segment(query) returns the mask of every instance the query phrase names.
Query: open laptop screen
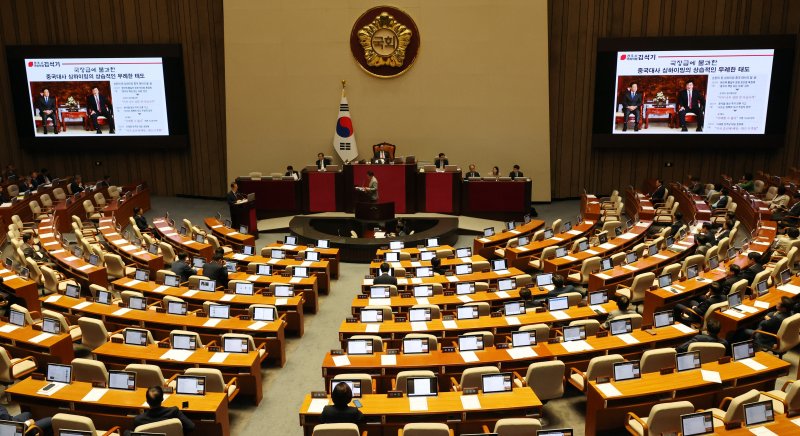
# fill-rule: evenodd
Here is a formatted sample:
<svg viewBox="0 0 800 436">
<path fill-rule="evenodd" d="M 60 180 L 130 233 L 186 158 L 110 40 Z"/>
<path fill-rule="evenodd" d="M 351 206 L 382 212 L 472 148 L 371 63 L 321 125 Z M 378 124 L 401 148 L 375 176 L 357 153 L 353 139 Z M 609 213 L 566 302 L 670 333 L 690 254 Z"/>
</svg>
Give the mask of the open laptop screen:
<svg viewBox="0 0 800 436">
<path fill-rule="evenodd" d="M 136 372 L 123 371 L 109 370 L 109 381 L 108 385 L 109 389 L 127 390 L 132 391 L 136 389 Z"/>
<path fill-rule="evenodd" d="M 703 412 L 681 415 L 681 430 L 683 436 L 693 436 L 709 434 L 714 432 L 713 416 L 711 411 Z"/>
<path fill-rule="evenodd" d="M 206 379 L 205 376 L 198 376 L 178 375 L 176 382 L 176 393 L 180 395 L 205 395 L 205 383 Z"/>
<path fill-rule="evenodd" d="M 676 367 L 678 372 L 680 372 L 700 368 L 701 364 L 700 355 L 700 351 L 694 351 L 692 352 L 680 353 L 676 355 Z"/>
<path fill-rule="evenodd" d="M 482 375 L 482 391 L 484 394 L 489 393 L 508 392 L 512 391 L 513 387 L 512 383 L 513 375 L 509 371 L 504 373 L 486 374 Z"/>
<path fill-rule="evenodd" d="M 408 397 L 433 396 L 438 396 L 438 385 L 436 377 L 410 377 L 406 379 L 407 383 L 406 387 Z"/>
<path fill-rule="evenodd" d="M 753 340 L 744 341 L 732 344 L 732 355 L 734 360 L 736 361 L 754 357 L 755 353 Z"/>
<path fill-rule="evenodd" d="M 773 405 L 772 400 L 766 400 L 768 401 L 763 401 L 746 404 L 744 406 L 744 411 L 745 425 L 749 426 L 762 424 L 767 422 L 771 422 L 774 420 Z"/>
</svg>

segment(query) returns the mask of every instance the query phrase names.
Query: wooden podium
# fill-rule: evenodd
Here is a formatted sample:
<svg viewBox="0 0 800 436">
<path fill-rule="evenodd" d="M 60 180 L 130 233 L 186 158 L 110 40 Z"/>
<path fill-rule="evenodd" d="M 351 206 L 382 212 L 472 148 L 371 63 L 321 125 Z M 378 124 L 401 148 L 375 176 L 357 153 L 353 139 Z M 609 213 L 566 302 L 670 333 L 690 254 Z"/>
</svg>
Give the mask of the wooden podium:
<svg viewBox="0 0 800 436">
<path fill-rule="evenodd" d="M 257 221 L 255 203 L 255 193 L 247 194 L 246 200 L 240 200 L 236 203 L 230 206 L 231 219 L 233 228 L 237 229 L 242 225 L 247 226 L 248 232 L 251 235 L 256 239 L 258 239 Z"/>
</svg>

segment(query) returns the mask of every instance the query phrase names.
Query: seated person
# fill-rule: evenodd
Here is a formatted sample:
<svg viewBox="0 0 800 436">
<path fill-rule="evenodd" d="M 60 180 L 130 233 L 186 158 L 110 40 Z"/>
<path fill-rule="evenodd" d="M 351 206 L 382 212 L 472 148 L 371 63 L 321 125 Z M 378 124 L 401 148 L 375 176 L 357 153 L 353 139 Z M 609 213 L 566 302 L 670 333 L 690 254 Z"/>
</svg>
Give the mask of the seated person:
<svg viewBox="0 0 800 436">
<path fill-rule="evenodd" d="M 323 153 L 318 153 L 317 155 L 317 159 L 316 164 L 318 169 L 323 169 L 326 167 L 331 165 L 331 159 L 325 157 Z"/>
<path fill-rule="evenodd" d="M 683 220 L 683 216 L 680 211 L 676 211 L 674 215 L 675 220 L 670 226 L 670 230 L 669 235 L 674 236 L 672 237 L 677 237 L 678 232 L 683 225 L 684 225 Z"/>
<path fill-rule="evenodd" d="M 726 349 L 726 354 L 729 354 L 729 345 L 726 340 L 719 338 L 719 333 L 721 329 L 721 326 L 718 320 L 711 318 L 707 323 L 707 334 L 699 333 L 686 342 L 676 348 L 676 353 L 684 353 L 688 351 L 689 346 L 693 343 L 719 343 L 724 345 Z"/>
<path fill-rule="evenodd" d="M 728 271 L 728 275 L 722 282 L 722 287 L 723 293 L 727 295 L 730 291 L 733 285 L 744 278 L 740 266 L 736 264 L 730 264 Z"/>
<path fill-rule="evenodd" d="M 293 177 L 294 180 L 299 180 L 300 176 L 298 172 L 293 169 L 293 166 L 289 165 L 288 167 L 287 165 L 286 171 L 284 175 L 286 177 Z"/>
<path fill-rule="evenodd" d="M 0 420 L 1 420 L 25 423 L 26 431 L 31 425 L 35 425 L 42 430 L 43 434 L 47 436 L 53 436 L 52 423 L 52 417 L 48 417 L 34 420 L 30 412 L 21 412 L 20 414 L 12 416 L 5 406 L 0 405 Z"/>
<path fill-rule="evenodd" d="M 398 236 L 404 236 L 408 235 L 409 229 L 407 223 L 404 219 L 400 218 L 397 221 L 397 222 L 395 230 L 395 234 Z"/>
<path fill-rule="evenodd" d="M 723 185 L 716 183 L 718 184 L 714 184 L 714 187 L 707 192 L 706 195 L 706 200 L 709 200 L 714 195 L 721 192 L 722 186 Z"/>
<path fill-rule="evenodd" d="M 187 282 L 190 276 L 197 274 L 197 271 L 191 267 L 187 254 L 184 252 L 179 252 L 176 256 L 177 258 L 171 266 L 171 271 L 179 276 L 181 282 Z"/>
<path fill-rule="evenodd" d="M 753 193 L 755 189 L 754 179 L 752 173 L 745 173 L 738 186 L 749 193 Z"/>
<path fill-rule="evenodd" d="M 651 203 L 655 204 L 658 203 L 663 203 L 666 199 L 666 188 L 663 183 L 662 179 L 658 178 L 656 181 L 656 188 L 650 197 Z"/>
<path fill-rule="evenodd" d="M 135 417 L 133 423 L 134 428 L 139 426 L 175 418 L 180 420 L 184 433 L 192 432 L 195 428 L 194 422 L 187 417 L 176 406 L 168 407 L 163 407 L 164 394 L 162 386 L 155 385 L 147 389 L 146 397 L 146 401 L 150 408 Z M 131 431 L 126 431 L 125 434 L 129 435 Z"/>
<path fill-rule="evenodd" d="M 204 264 L 203 268 L 202 275 L 216 281 L 216 285 L 219 286 L 227 287 L 228 283 L 228 273 L 226 268 L 222 248 L 216 250 L 211 261 Z"/>
<path fill-rule="evenodd" d="M 624 296 L 622 296 L 617 299 L 617 303 L 618 309 L 614 310 L 608 314 L 607 320 L 603 323 L 603 327 L 607 330 L 610 326 L 611 321 L 624 315 L 637 314 L 637 313 L 634 309 L 630 309 L 629 306 L 630 302 L 628 298 Z"/>
<path fill-rule="evenodd" d="M 730 232 L 734 225 L 733 221 L 727 218 L 723 223 L 723 224 L 716 232 L 714 236 L 716 241 L 720 241 L 724 238 L 729 237 Z"/>
<path fill-rule="evenodd" d="M 565 293 L 574 292 L 583 293 L 571 284 L 566 283 L 565 277 L 559 274 L 554 274 L 552 278 L 554 289 L 548 292 L 547 297 L 555 297 Z"/>
<path fill-rule="evenodd" d="M 702 322 L 705 315 L 709 307 L 714 304 L 726 301 L 726 297 L 723 293 L 722 285 L 718 282 L 712 282 L 709 290 L 704 296 L 700 296 L 695 299 L 690 300 L 687 305 L 680 303 L 675 306 L 674 311 L 674 319 L 686 325 Z"/>
<path fill-rule="evenodd" d="M 32 191 L 36 189 L 36 187 L 30 176 L 25 176 L 18 185 L 18 186 L 20 193 L 23 193 L 28 191 Z"/>
<path fill-rule="evenodd" d="M 774 246 L 776 252 L 783 255 L 787 254 L 792 243 L 792 242 L 797 241 L 800 236 L 800 230 L 796 227 L 790 227 L 786 229 L 784 234 L 777 237 Z"/>
<path fill-rule="evenodd" d="M 480 177 L 480 174 L 477 172 L 475 164 L 470 164 L 469 167 L 469 171 L 465 174 L 464 178 L 467 179 L 473 177 Z"/>
<path fill-rule="evenodd" d="M 797 227 L 800 223 L 797 217 L 800 217 L 800 191 L 794 193 L 794 199 L 795 203 L 787 210 L 779 210 L 773 211 L 771 220 L 778 221 L 780 227 L 786 227 L 790 226 Z"/>
<path fill-rule="evenodd" d="M 777 333 L 783 320 L 791 316 L 794 302 L 791 298 L 784 296 L 777 305 L 775 310 L 766 315 L 764 320 L 759 323 L 756 330 L 774 334 L 778 334 Z M 764 350 L 770 350 L 776 342 L 775 338 L 771 336 L 757 332 L 751 329 L 746 329 L 745 334 L 752 337 L 755 343 Z"/>
<path fill-rule="evenodd" d="M 435 275 L 445 275 L 446 271 L 446 269 L 441 267 L 441 259 L 437 257 L 435 257 L 431 259 L 431 264 L 433 271 Z"/>
<path fill-rule="evenodd" d="M 28 233 L 22 235 L 22 239 L 23 243 L 22 249 L 23 253 L 26 258 L 30 258 L 36 262 L 41 263 L 47 260 L 43 253 L 39 250 L 35 243 L 32 235 Z"/>
<path fill-rule="evenodd" d="M 374 153 L 372 161 L 374 163 L 382 164 L 387 162 L 392 159 L 390 154 L 389 151 L 387 151 L 382 149 L 378 149 L 374 151 Z"/>
<path fill-rule="evenodd" d="M 498 166 L 494 166 L 492 169 L 492 171 L 486 176 L 491 177 L 500 177 L 500 171 Z"/>
<path fill-rule="evenodd" d="M 135 207 L 134 210 L 134 220 L 137 227 L 143 233 L 147 232 L 148 233 L 152 232 L 152 228 L 149 225 L 143 211 L 142 207 Z"/>
<path fill-rule="evenodd" d="M 777 194 L 769 203 L 769 208 L 771 211 L 782 210 L 787 210 L 790 199 L 789 195 L 787 194 L 787 190 L 785 186 L 780 186 L 777 190 Z"/>
<path fill-rule="evenodd" d="M 543 305 L 543 300 L 536 300 L 536 301 L 532 299 L 532 293 L 530 289 L 526 287 L 519 291 L 519 295 L 524 303 L 526 308 L 532 308 Z"/>
<path fill-rule="evenodd" d="M 82 182 L 82 178 L 81 175 L 75 175 L 71 184 L 69 185 L 72 196 L 73 195 L 84 191 L 85 188 Z"/>
<path fill-rule="evenodd" d="M 693 175 L 690 179 L 689 189 L 693 194 L 700 195 L 705 195 L 705 185 L 700 182 L 699 178 Z"/>
<path fill-rule="evenodd" d="M 520 166 L 515 164 L 512 171 L 510 172 L 509 177 L 513 180 L 517 178 L 518 177 L 522 177 L 524 176 L 522 172 L 520 170 Z"/>
<path fill-rule="evenodd" d="M 435 165 L 437 169 L 443 169 L 446 167 L 445 166 L 449 165 L 449 161 L 444 153 L 439 153 L 437 158 L 435 160 Z"/>
<path fill-rule="evenodd" d="M 764 271 L 764 264 L 767 263 L 765 257 L 761 253 L 755 252 L 749 252 L 748 255 L 748 259 L 754 263 L 743 271 L 742 272 L 742 278 L 748 280 L 751 286 L 755 285 L 753 281 L 758 273 Z"/>
<path fill-rule="evenodd" d="M 373 283 L 376 285 L 392 285 L 397 286 L 397 278 L 390 274 L 390 265 L 384 261 L 380 266 L 380 275 L 374 279 Z"/>
<path fill-rule="evenodd" d="M 110 187 L 110 176 L 108 175 L 104 175 L 102 179 L 97 182 L 95 186 L 95 189 L 106 189 Z"/>
<path fill-rule="evenodd" d="M 723 188 L 720 192 L 721 194 L 715 203 L 711 205 L 712 209 L 719 209 L 726 208 L 730 199 L 728 195 L 728 191 L 727 188 Z"/>
<path fill-rule="evenodd" d="M 352 392 L 349 386 L 345 383 L 338 383 L 333 389 L 331 393 L 331 399 L 334 405 L 328 405 L 324 407 L 319 419 L 319 422 L 324 424 L 328 423 L 332 424 L 337 423 L 346 423 L 361 424 L 364 418 L 363 414 L 355 407 L 348 406 L 352 399 Z"/>
<path fill-rule="evenodd" d="M 717 241 L 715 233 L 712 229 L 712 223 L 707 221 L 702 223 L 702 231 L 696 235 L 696 239 L 699 244 L 711 246 L 716 245 Z"/>
</svg>

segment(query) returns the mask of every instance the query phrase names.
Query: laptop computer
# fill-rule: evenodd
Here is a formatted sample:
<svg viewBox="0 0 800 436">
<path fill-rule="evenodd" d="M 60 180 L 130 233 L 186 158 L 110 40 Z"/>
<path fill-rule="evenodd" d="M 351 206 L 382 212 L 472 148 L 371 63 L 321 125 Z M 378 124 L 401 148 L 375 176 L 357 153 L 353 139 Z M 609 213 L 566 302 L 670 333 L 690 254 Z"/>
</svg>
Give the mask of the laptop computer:
<svg viewBox="0 0 800 436">
<path fill-rule="evenodd" d="M 548 306 L 548 310 L 552 312 L 552 311 L 556 311 L 565 310 L 569 308 L 568 297 L 564 296 L 557 297 L 551 297 L 547 299 Z"/>
<path fill-rule="evenodd" d="M 148 331 L 146 330 L 132 328 L 128 328 L 124 330 L 123 335 L 124 343 L 128 345 L 146 346 L 148 341 Z"/>
<path fill-rule="evenodd" d="M 46 376 L 46 381 L 51 383 L 47 386 L 54 385 L 56 383 L 67 384 L 71 383 L 72 379 L 72 366 L 70 365 L 48 363 L 47 365 Z"/>
<path fill-rule="evenodd" d="M 369 355 L 373 354 L 373 339 L 348 339 L 347 344 L 347 354 L 352 355 Z"/>
<path fill-rule="evenodd" d="M 455 274 L 457 275 L 461 275 L 470 274 L 473 272 L 471 264 L 459 264 L 455 266 Z"/>
<path fill-rule="evenodd" d="M 492 227 L 487 227 L 489 228 L 484 228 L 483 232 L 483 236 L 485 237 L 489 237 L 494 236 L 495 232 L 494 228 Z"/>
<path fill-rule="evenodd" d="M 330 241 L 325 239 L 322 239 L 317 241 L 317 248 L 326 249 L 330 248 Z"/>
<path fill-rule="evenodd" d="M 362 309 L 360 313 L 360 321 L 363 323 L 379 323 L 383 322 L 383 310 L 379 309 Z"/>
<path fill-rule="evenodd" d="M 346 384 L 350 388 L 353 398 L 361 398 L 362 394 L 361 384 L 361 380 L 332 379 L 330 383 L 330 387 L 331 393 L 335 387 L 341 383 Z"/>
<path fill-rule="evenodd" d="M 584 326 L 567 326 L 562 329 L 563 335 L 563 341 L 566 342 L 577 341 L 586 339 L 586 334 Z"/>
<path fill-rule="evenodd" d="M 57 335 L 61 333 L 61 324 L 59 319 L 52 317 L 48 316 L 44 316 L 42 323 L 42 331 L 48 333 L 52 334 Z"/>
<path fill-rule="evenodd" d="M 417 267 L 415 270 L 415 276 L 418 278 L 424 278 L 431 277 L 434 275 L 432 267 L 426 267 Z"/>
<path fill-rule="evenodd" d="M 196 337 L 195 335 L 179 334 L 171 334 L 171 346 L 173 349 L 186 350 L 196 350 L 197 346 Z"/>
<path fill-rule="evenodd" d="M 251 282 L 236 282 L 234 290 L 235 294 L 240 295 L 246 295 L 250 296 L 254 294 L 254 284 Z"/>
<path fill-rule="evenodd" d="M 411 308 L 409 311 L 408 320 L 411 322 L 426 322 L 431 320 L 431 308 Z"/>
<path fill-rule="evenodd" d="M 23 436 L 25 432 L 26 426 L 25 422 L 17 422 L 4 420 L 0 420 L 0 436 Z"/>
<path fill-rule="evenodd" d="M 472 249 L 470 248 L 458 248 L 455 253 L 455 257 L 458 258 L 471 258 L 472 256 Z"/>
<path fill-rule="evenodd" d="M 144 281 L 149 281 L 149 274 L 150 274 L 148 270 L 140 269 L 136 269 L 135 274 L 134 276 L 135 280 Z"/>
<path fill-rule="evenodd" d="M 296 278 L 308 278 L 309 276 L 309 269 L 308 267 L 298 266 L 294 266 L 292 270 L 292 276 Z"/>
<path fill-rule="evenodd" d="M 274 288 L 274 293 L 275 297 L 290 298 L 294 296 L 294 290 L 293 286 L 289 285 L 276 285 Z"/>
<path fill-rule="evenodd" d="M 457 309 L 457 319 L 462 320 L 471 319 L 475 319 L 479 318 L 479 311 L 477 306 L 459 306 Z"/>
<path fill-rule="evenodd" d="M 418 298 L 422 298 L 431 297 L 433 294 L 433 287 L 430 285 L 417 285 L 419 286 L 414 286 L 413 291 L 414 297 Z"/>
<path fill-rule="evenodd" d="M 511 316 L 525 314 L 526 312 L 525 301 L 513 301 L 511 302 L 506 302 L 504 305 L 504 314 L 507 316 Z"/>
<path fill-rule="evenodd" d="M 180 285 L 180 277 L 176 275 L 175 275 L 168 274 L 164 275 L 164 285 L 172 287 L 179 287 Z"/>
<path fill-rule="evenodd" d="M 536 345 L 536 335 L 535 331 L 517 331 L 512 333 L 512 347 L 516 348 L 519 347 L 524 347 Z"/>
<path fill-rule="evenodd" d="M 202 279 L 198 281 L 198 290 L 206 292 L 214 292 L 216 288 L 216 281 L 214 280 L 208 280 Z"/>
<path fill-rule="evenodd" d="M 460 282 L 456 284 L 456 295 L 466 295 L 475 293 L 475 282 Z"/>
<path fill-rule="evenodd" d="M 245 354 L 249 352 L 249 344 L 247 339 L 238 337 L 225 337 L 223 341 L 223 351 L 227 353 L 234 353 Z"/>
<path fill-rule="evenodd" d="M 209 312 L 208 314 L 209 318 L 222 319 L 230 319 L 230 306 L 226 305 L 218 304 L 210 304 L 208 307 Z"/>
<path fill-rule="evenodd" d="M 256 275 L 266 276 L 270 276 L 272 273 L 272 267 L 271 265 L 263 264 L 258 264 L 256 267 Z"/>
<path fill-rule="evenodd" d="M 272 249 L 270 253 L 270 258 L 275 259 L 285 259 L 286 257 L 286 253 L 284 250 L 278 249 Z"/>
<path fill-rule="evenodd" d="M 423 261 L 428 261 L 436 257 L 436 253 L 433 251 L 420 251 L 420 260 Z"/>
<path fill-rule="evenodd" d="M 277 317 L 277 313 L 275 308 L 271 307 L 261 307 L 257 306 L 253 308 L 253 313 L 252 317 L 254 321 L 274 321 Z"/>
<path fill-rule="evenodd" d="M 505 278 L 507 279 L 502 279 L 498 280 L 498 290 L 501 291 L 508 291 L 514 289 L 516 286 L 516 280 L 513 278 Z"/>
<path fill-rule="evenodd" d="M 142 297 L 135 296 L 131 296 L 128 300 L 128 307 L 132 309 L 139 310 L 146 310 L 147 308 L 146 299 Z"/>
<path fill-rule="evenodd" d="M 553 284 L 553 274 L 551 273 L 544 273 L 536 276 L 536 284 L 538 288 L 544 288 L 548 286 L 552 286 Z"/>
<path fill-rule="evenodd" d="M 24 327 L 26 323 L 26 317 L 24 313 L 20 311 L 13 309 L 9 309 L 9 323 L 17 326 Z"/>
<path fill-rule="evenodd" d="M 632 332 L 632 324 L 630 318 L 623 319 L 613 320 L 610 323 L 610 333 L 614 336 L 624 334 L 628 334 Z"/>
<path fill-rule="evenodd" d="M 167 313 L 174 315 L 186 315 L 187 311 L 187 303 L 183 302 L 169 301 L 167 304 Z"/>
<path fill-rule="evenodd" d="M 72 298 L 80 298 L 80 286 L 75 284 L 67 284 L 66 287 L 65 291 L 65 295 L 66 295 Z"/>
<path fill-rule="evenodd" d="M 755 351 L 754 342 L 751 340 L 744 341 L 735 343 L 731 345 L 733 360 L 735 361 L 747 359 L 755 357 Z"/>
<path fill-rule="evenodd" d="M 590 292 L 588 295 L 589 305 L 602 305 L 608 303 L 608 294 L 604 291 L 598 291 L 594 292 Z"/>
<path fill-rule="evenodd" d="M 669 310 L 666 311 L 654 312 L 654 327 L 657 328 L 663 327 L 670 326 L 674 324 L 674 316 L 673 311 Z"/>
</svg>

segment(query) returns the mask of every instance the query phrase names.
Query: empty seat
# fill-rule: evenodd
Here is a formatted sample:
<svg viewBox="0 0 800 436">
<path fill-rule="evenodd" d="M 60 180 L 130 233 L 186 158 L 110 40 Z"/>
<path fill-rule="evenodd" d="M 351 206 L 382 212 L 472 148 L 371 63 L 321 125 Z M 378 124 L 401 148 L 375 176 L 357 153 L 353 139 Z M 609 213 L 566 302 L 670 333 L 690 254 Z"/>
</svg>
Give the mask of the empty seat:
<svg viewBox="0 0 800 436">
<path fill-rule="evenodd" d="M 61 430 L 77 430 L 84 431 L 101 436 L 119 436 L 120 427 L 116 426 L 106 431 L 98 431 L 95 427 L 93 421 L 89 418 L 84 416 L 61 413 L 58 413 L 52 417 L 52 429 L 54 434 L 61 434 Z"/>
</svg>

